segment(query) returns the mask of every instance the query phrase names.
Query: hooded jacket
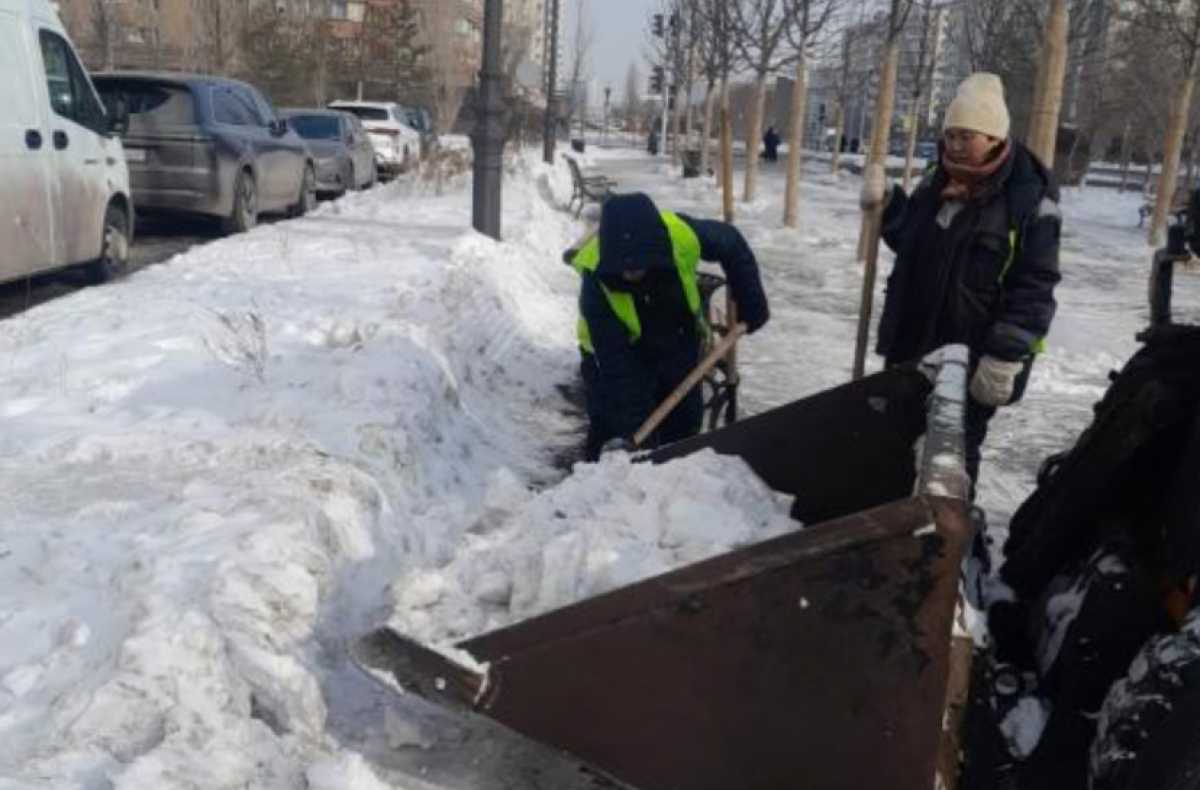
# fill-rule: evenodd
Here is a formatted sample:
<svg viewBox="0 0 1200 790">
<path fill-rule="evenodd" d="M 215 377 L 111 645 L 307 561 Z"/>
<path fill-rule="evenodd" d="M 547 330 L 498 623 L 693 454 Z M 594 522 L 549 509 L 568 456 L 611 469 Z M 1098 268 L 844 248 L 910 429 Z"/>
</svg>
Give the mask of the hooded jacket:
<svg viewBox="0 0 1200 790">
<path fill-rule="evenodd" d="M 615 196 L 604 204 L 598 235 L 599 259 L 593 271 L 581 270 L 580 315 L 586 323 L 598 375 L 591 385 L 589 415 L 605 437 L 629 437 L 640 427 L 663 395 L 682 381 L 699 360 L 700 333 L 676 264 L 675 251 L 665 219 L 648 196 L 639 193 Z M 689 228 L 698 244 L 698 259 L 719 262 L 739 308 L 739 315 L 752 333 L 768 321 L 769 311 L 754 255 L 742 235 L 732 225 L 675 214 L 675 218 Z M 641 330 L 636 339 L 614 311 L 606 290 L 631 294 Z M 642 281 L 632 284 L 622 276 L 629 271 L 645 271 Z"/>
<path fill-rule="evenodd" d="M 1029 360 L 1040 349 L 1057 309 L 1053 291 L 1060 279 L 1058 257 L 1061 216 L 1058 207 L 1059 192 L 1053 176 L 1021 143 L 1014 141 L 1008 161 L 980 187 L 979 192 L 956 211 L 940 196 L 949 179 L 941 164 L 929 172 L 910 197 L 896 186 L 884 214 L 882 237 L 897 257 L 889 279 L 878 335 L 877 351 L 891 364 L 914 360 L 947 343 L 966 343 L 976 358 L 984 354 L 1008 361 Z"/>
</svg>

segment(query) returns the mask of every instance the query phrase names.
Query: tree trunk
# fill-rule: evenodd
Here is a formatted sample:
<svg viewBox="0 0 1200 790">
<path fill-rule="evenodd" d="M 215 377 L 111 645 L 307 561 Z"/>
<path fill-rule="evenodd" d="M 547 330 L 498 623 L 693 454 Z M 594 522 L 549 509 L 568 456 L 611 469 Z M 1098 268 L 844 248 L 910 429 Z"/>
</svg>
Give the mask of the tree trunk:
<svg viewBox="0 0 1200 790">
<path fill-rule="evenodd" d="M 920 95 L 914 97 L 913 105 L 909 114 L 909 127 L 902 181 L 903 189 L 908 192 L 911 182 L 911 171 L 915 154 L 915 147 L 917 141 L 920 115 L 919 108 L 921 101 Z"/>
<path fill-rule="evenodd" d="M 756 191 L 759 167 L 759 148 L 764 118 L 766 86 L 767 74 L 759 74 L 754 85 L 750 121 L 746 139 L 746 167 L 744 185 L 743 202 L 749 202 L 754 199 Z"/>
<path fill-rule="evenodd" d="M 1153 216 L 1148 236 L 1149 245 L 1156 248 L 1161 244 L 1177 181 L 1183 138 L 1190 112 L 1191 103 L 1200 59 L 1195 60 L 1172 105 L 1164 151 L 1164 156 Z"/>
<path fill-rule="evenodd" d="M 1043 48 L 1040 60 L 1040 82 L 1035 88 L 1035 98 L 1037 102 L 1033 107 L 1028 141 L 1030 150 L 1037 156 L 1047 168 L 1053 168 L 1067 57 L 1068 0 L 1054 0 L 1045 28 Z"/>
<path fill-rule="evenodd" d="M 1131 160 L 1131 150 L 1130 139 L 1131 123 L 1128 120 L 1123 131 L 1121 155 L 1122 162 L 1121 171 L 1121 179 L 1118 190 L 1121 194 L 1126 190 Z"/>
<path fill-rule="evenodd" d="M 832 174 L 836 177 L 839 173 L 842 142 L 845 132 L 845 113 L 843 105 L 840 101 L 837 107 L 836 116 L 834 149 L 832 154 L 831 167 Z"/>
<path fill-rule="evenodd" d="M 885 50 L 879 92 L 875 109 L 869 153 L 864 165 L 864 174 L 870 165 L 877 164 L 886 167 L 887 150 L 894 107 L 899 55 L 899 43 L 897 37 L 889 41 Z M 872 228 L 876 223 L 872 212 L 864 211 L 861 223 L 857 255 L 859 263 L 867 259 L 869 245 L 873 236 Z M 873 243 L 877 244 L 879 239 L 875 238 Z"/>
<path fill-rule="evenodd" d="M 800 54 L 797 60 L 790 105 L 789 145 L 783 222 L 785 226 L 794 228 L 798 226 L 798 191 L 800 174 L 802 167 L 802 152 L 806 111 L 807 89 L 807 75 L 806 60 L 801 41 Z"/>
<path fill-rule="evenodd" d="M 876 163 L 885 164 L 888 150 L 888 143 L 890 136 L 890 129 L 894 114 L 895 92 L 898 68 L 899 48 L 898 40 L 893 40 L 886 48 L 880 85 L 880 91 L 876 105 L 870 152 L 866 163 Z"/>
<path fill-rule="evenodd" d="M 682 125 L 683 113 L 682 90 L 673 91 L 675 103 L 674 109 L 671 116 L 671 126 L 670 133 L 673 162 L 678 166 L 681 161 L 681 149 L 679 137 L 680 129 Z"/>
<path fill-rule="evenodd" d="M 732 121 L 730 107 L 728 77 L 722 78 L 720 109 L 721 137 L 721 163 L 723 198 L 723 217 L 726 222 L 732 222 L 734 218 L 733 173 L 733 144 Z"/>
<path fill-rule="evenodd" d="M 708 173 L 711 164 L 712 137 L 712 123 L 714 108 L 718 95 L 715 84 L 709 83 L 706 90 L 704 116 L 702 126 L 701 151 L 701 173 Z"/>
</svg>

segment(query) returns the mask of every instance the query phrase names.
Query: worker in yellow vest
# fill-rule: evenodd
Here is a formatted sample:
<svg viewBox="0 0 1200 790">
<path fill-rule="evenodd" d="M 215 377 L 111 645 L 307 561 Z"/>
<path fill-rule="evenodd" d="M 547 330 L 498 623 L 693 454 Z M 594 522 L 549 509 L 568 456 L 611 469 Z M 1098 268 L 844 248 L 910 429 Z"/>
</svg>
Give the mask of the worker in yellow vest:
<svg viewBox="0 0 1200 790">
<path fill-rule="evenodd" d="M 770 314 L 754 255 L 741 233 L 730 224 L 658 210 L 648 195 L 636 193 L 611 197 L 603 206 L 598 233 L 570 258 L 581 277 L 578 332 L 590 424 L 587 445 L 588 459 L 595 460 L 604 449 L 629 445 L 629 440 L 658 404 L 667 397 L 699 362 L 702 343 L 707 334 L 697 277 L 700 260 L 719 262 L 739 309 L 739 319 L 753 332 L 765 324 Z M 700 430 L 703 412 L 702 394 L 697 386 L 642 446 L 666 444 L 692 436 Z"/>
</svg>

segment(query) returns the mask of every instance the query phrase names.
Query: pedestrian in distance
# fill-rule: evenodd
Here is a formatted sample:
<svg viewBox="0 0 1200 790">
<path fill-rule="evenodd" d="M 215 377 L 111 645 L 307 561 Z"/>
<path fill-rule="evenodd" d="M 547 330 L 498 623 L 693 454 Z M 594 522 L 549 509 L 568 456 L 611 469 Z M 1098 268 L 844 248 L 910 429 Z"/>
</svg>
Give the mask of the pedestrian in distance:
<svg viewBox="0 0 1200 790">
<path fill-rule="evenodd" d="M 778 159 L 778 150 L 781 140 L 773 125 L 768 127 L 763 137 L 764 151 L 764 158 L 770 162 L 776 162 Z"/>
<path fill-rule="evenodd" d="M 998 408 L 1017 402 L 1024 393 L 1035 357 L 1042 349 L 1056 310 L 1054 290 L 1060 279 L 1058 256 L 1061 219 L 1058 188 L 1052 173 L 1025 146 L 1010 137 L 1010 118 L 999 76 L 977 72 L 962 83 L 946 112 L 937 160 L 909 196 L 897 185 L 889 192 L 883 217 L 882 238 L 896 254 L 879 327 L 877 350 L 889 366 L 911 362 L 944 345 L 960 343 L 970 347 L 969 394 L 965 412 L 966 466 L 974 488 L 989 422 Z"/>
<path fill-rule="evenodd" d="M 602 208 L 598 231 L 584 246 L 565 255 L 581 276 L 578 333 L 589 423 L 586 452 L 588 460 L 596 460 L 603 449 L 632 448 L 632 438 L 655 408 L 699 365 L 702 347 L 709 337 L 696 271 L 701 260 L 719 263 L 739 309 L 739 318 L 752 333 L 768 322 L 769 310 L 755 257 L 741 233 L 731 224 L 659 210 L 646 194 L 635 193 L 611 197 Z M 701 388 L 695 387 L 642 445 L 648 447 L 667 444 L 698 434 L 704 414 Z"/>
</svg>

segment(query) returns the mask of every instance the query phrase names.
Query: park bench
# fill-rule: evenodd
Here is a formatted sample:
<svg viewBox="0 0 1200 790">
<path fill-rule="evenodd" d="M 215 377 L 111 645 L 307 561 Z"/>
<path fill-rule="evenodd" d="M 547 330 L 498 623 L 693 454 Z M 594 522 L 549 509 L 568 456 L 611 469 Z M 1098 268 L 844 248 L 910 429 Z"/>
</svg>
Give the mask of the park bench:
<svg viewBox="0 0 1200 790">
<path fill-rule="evenodd" d="M 1168 212 L 1169 216 L 1181 221 L 1185 218 L 1189 200 L 1189 192 L 1185 189 L 1177 189 Z M 1148 194 L 1146 200 L 1138 209 L 1139 220 L 1138 227 L 1142 227 L 1147 219 L 1153 215 L 1155 207 L 1155 198 L 1154 194 Z"/>
<path fill-rule="evenodd" d="M 563 157 L 567 162 L 571 172 L 573 184 L 573 193 L 568 205 L 568 211 L 574 207 L 576 217 L 580 215 L 587 202 L 603 203 L 612 195 L 617 182 L 602 175 L 585 176 L 577 161 L 573 158 L 564 154 Z"/>
</svg>

